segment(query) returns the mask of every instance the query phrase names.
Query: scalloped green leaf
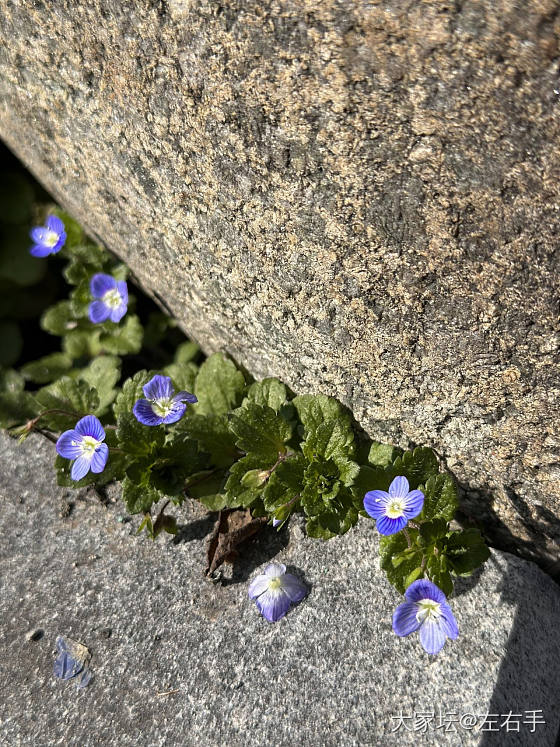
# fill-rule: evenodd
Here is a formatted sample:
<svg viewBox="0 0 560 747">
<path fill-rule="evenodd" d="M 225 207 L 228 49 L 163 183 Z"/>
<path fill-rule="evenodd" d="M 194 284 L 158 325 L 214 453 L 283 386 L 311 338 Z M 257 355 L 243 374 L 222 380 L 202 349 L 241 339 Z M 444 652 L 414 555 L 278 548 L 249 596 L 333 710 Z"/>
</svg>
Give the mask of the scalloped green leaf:
<svg viewBox="0 0 560 747">
<path fill-rule="evenodd" d="M 292 434 L 291 426 L 270 407 L 250 403 L 238 408 L 231 414 L 230 427 L 236 438 L 236 446 L 244 452 L 260 455 L 262 459 L 275 461 L 278 455 L 286 452 L 285 444 L 290 438 Z"/>
<path fill-rule="evenodd" d="M 240 405 L 245 391 L 245 380 L 243 375 L 236 367 L 233 362 L 220 353 L 214 353 L 200 367 L 194 386 L 194 393 L 198 399 L 197 412 L 203 414 L 223 415 L 227 413 Z"/>
<path fill-rule="evenodd" d="M 244 406 L 247 402 L 252 402 L 256 404 L 269 407 L 278 413 L 288 398 L 288 391 L 286 386 L 276 378 L 266 378 L 250 385 L 247 391 L 247 396 L 243 402 Z"/>
<path fill-rule="evenodd" d="M 457 492 L 453 478 L 447 474 L 438 474 L 438 475 L 430 477 L 422 488 L 425 498 L 422 511 L 418 518 L 419 521 L 438 519 L 443 519 L 448 522 L 453 519 L 458 506 Z"/>
</svg>

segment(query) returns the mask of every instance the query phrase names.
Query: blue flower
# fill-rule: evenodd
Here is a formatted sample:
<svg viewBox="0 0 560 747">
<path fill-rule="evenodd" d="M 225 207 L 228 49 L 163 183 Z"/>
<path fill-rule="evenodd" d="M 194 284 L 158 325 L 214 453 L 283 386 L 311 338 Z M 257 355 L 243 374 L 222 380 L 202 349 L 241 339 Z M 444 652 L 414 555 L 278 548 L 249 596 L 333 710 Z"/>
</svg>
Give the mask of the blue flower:
<svg viewBox="0 0 560 747">
<path fill-rule="evenodd" d="M 459 633 L 456 621 L 444 594 L 434 583 L 425 579 L 421 579 L 412 583 L 405 592 L 406 601 L 399 605 L 393 615 L 393 630 L 399 636 L 406 636 L 419 629 L 420 642 L 428 654 L 437 654 L 443 647 L 447 638 L 456 639 Z"/>
<path fill-rule="evenodd" d="M 30 235 L 34 243 L 30 250 L 31 254 L 36 257 L 45 257 L 51 254 L 57 253 L 65 243 L 67 236 L 63 222 L 57 217 L 52 215 L 47 217 L 45 226 L 39 226 L 35 227 L 31 230 Z"/>
<path fill-rule="evenodd" d="M 59 635 L 56 640 L 56 646 L 58 655 L 54 663 L 53 672 L 55 677 L 65 680 L 81 675 L 77 682 L 77 687 L 80 689 L 88 685 L 91 680 L 92 674 L 87 668 L 90 658 L 90 652 L 85 646 L 71 639 L 65 639 Z"/>
<path fill-rule="evenodd" d="M 264 617 L 270 622 L 275 622 L 284 617 L 292 605 L 301 601 L 307 595 L 308 590 L 304 583 L 292 574 L 286 573 L 286 566 L 280 563 L 273 562 L 265 568 L 264 574 L 258 575 L 249 586 L 249 597 L 256 600 L 257 607 Z"/>
<path fill-rule="evenodd" d="M 90 470 L 94 473 L 100 473 L 104 470 L 108 457 L 108 446 L 103 443 L 106 434 L 98 418 L 92 415 L 88 415 L 79 420 L 74 429 L 65 431 L 59 438 L 56 444 L 57 453 L 63 458 L 75 460 L 71 470 L 71 478 L 76 481 L 82 479 Z"/>
<path fill-rule="evenodd" d="M 126 313 L 128 301 L 128 293 L 126 281 L 118 281 L 110 275 L 99 273 L 91 277 L 90 286 L 90 290 L 93 297 L 99 300 L 94 300 L 89 307 L 89 318 L 92 323 L 102 323 L 109 319 L 113 322 L 118 323 Z"/>
<path fill-rule="evenodd" d="M 364 507 L 369 516 L 376 519 L 376 525 L 379 532 L 384 535 L 392 535 L 404 528 L 409 520 L 419 515 L 422 511 L 424 500 L 424 493 L 419 490 L 409 490 L 409 483 L 405 476 L 396 476 L 392 482 L 388 492 L 380 490 L 369 491 L 364 498 Z"/>
<path fill-rule="evenodd" d="M 159 375 L 155 375 L 143 388 L 143 392 L 146 398 L 137 400 L 133 408 L 133 412 L 138 421 L 145 425 L 152 426 L 175 423 L 184 415 L 187 406 L 184 402 L 194 403 L 198 401 L 196 396 L 185 391 L 181 391 L 175 395 L 173 386 L 170 377 Z"/>
</svg>

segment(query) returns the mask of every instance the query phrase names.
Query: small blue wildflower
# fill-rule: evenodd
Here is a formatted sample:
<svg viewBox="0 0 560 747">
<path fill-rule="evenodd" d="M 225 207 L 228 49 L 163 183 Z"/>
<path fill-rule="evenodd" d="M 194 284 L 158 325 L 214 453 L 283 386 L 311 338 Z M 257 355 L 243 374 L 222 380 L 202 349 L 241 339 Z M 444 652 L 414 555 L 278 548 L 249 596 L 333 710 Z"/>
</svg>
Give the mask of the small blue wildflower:
<svg viewBox="0 0 560 747">
<path fill-rule="evenodd" d="M 286 566 L 280 563 L 272 562 L 265 569 L 264 574 L 258 575 L 251 583 L 248 591 L 250 599 L 255 599 L 258 608 L 267 621 L 275 622 L 285 616 L 291 606 L 301 601 L 308 594 L 308 589 L 302 581 L 292 574 L 286 573 Z"/>
<path fill-rule="evenodd" d="M 89 305 L 89 317 L 90 321 L 97 324 L 110 320 L 115 323 L 119 322 L 126 313 L 128 301 L 128 293 L 126 281 L 118 281 L 110 275 L 99 273 L 91 277 L 90 286 L 91 295 L 96 299 Z"/>
<path fill-rule="evenodd" d="M 395 611 L 393 617 L 393 630 L 399 636 L 406 636 L 418 629 L 421 644 L 428 654 L 437 654 L 443 647 L 447 638 L 456 639 L 459 634 L 458 628 L 455 618 L 443 592 L 433 583 L 426 579 L 421 579 L 414 582 L 406 589 L 405 596 L 407 601 L 400 604 Z"/>
<path fill-rule="evenodd" d="M 51 254 L 57 253 L 65 243 L 67 236 L 63 222 L 57 216 L 51 215 L 46 218 L 45 226 L 39 226 L 35 227 L 31 230 L 30 235 L 34 243 L 30 250 L 31 255 L 38 257 L 45 257 Z"/>
<path fill-rule="evenodd" d="M 137 400 L 133 408 L 133 412 L 138 421 L 145 425 L 152 426 L 175 423 L 184 415 L 187 406 L 184 402 L 194 403 L 198 401 L 195 395 L 185 391 L 180 391 L 175 396 L 170 377 L 159 375 L 155 375 L 143 388 L 143 392 L 146 398 Z"/>
<path fill-rule="evenodd" d="M 282 520 L 275 518 L 273 518 L 272 521 L 272 527 L 275 528 L 279 527 L 283 522 L 282 521 Z"/>
<path fill-rule="evenodd" d="M 91 657 L 89 650 L 81 644 L 71 639 L 65 639 L 59 635 L 56 640 L 56 646 L 58 655 L 54 663 L 53 672 L 55 677 L 65 680 L 81 675 L 77 681 L 77 687 L 80 689 L 87 686 L 91 680 L 92 675 L 91 671 L 86 669 Z"/>
<path fill-rule="evenodd" d="M 424 493 L 419 490 L 409 490 L 409 483 L 406 477 L 397 475 L 392 482 L 388 492 L 380 490 L 369 491 L 364 498 L 364 507 L 369 516 L 376 519 L 376 526 L 379 532 L 384 535 L 392 535 L 404 528 L 409 520 L 419 515 L 422 511 L 424 500 Z"/>
<path fill-rule="evenodd" d="M 104 470 L 108 457 L 108 446 L 103 443 L 106 434 L 98 418 L 92 415 L 88 415 L 79 420 L 74 429 L 65 431 L 59 438 L 56 444 L 57 453 L 64 458 L 74 460 L 71 471 L 71 478 L 76 481 L 82 479 L 90 470 L 94 473 L 100 473 Z"/>
</svg>

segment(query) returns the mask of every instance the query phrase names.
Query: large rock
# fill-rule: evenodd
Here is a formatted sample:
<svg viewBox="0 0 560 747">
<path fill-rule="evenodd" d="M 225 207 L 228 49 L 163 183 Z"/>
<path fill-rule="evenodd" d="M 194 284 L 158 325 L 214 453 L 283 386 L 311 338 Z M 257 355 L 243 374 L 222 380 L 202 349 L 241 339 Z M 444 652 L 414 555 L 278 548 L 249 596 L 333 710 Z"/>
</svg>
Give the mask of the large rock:
<svg viewBox="0 0 560 747">
<path fill-rule="evenodd" d="M 557 624 L 560 614 L 560 588 L 532 563 L 496 550 L 480 574 L 458 584 L 451 602 L 461 633 L 435 658 L 424 653 L 416 635 L 402 640 L 391 633 L 391 614 L 401 599 L 377 566 L 377 533 L 366 519 L 346 535 L 327 542 L 307 539 L 293 519 L 289 531 L 267 530 L 243 555 L 226 585 L 213 585 L 204 578 L 204 539 L 213 521 L 185 507 L 178 515 L 186 523 L 176 543 L 161 536 L 156 542 L 134 535 L 139 519 L 123 523 L 122 502 L 102 504 L 93 492 L 72 493 L 56 487 L 52 465 L 54 446 L 34 435 L 21 447 L 0 433 L 0 574 L 3 582 L 0 597 L 0 742 L 7 745 L 162 745 L 255 747 L 393 745 L 478 745 L 554 747 L 559 726 L 560 650 L 557 644 Z M 312 591 L 306 600 L 275 625 L 264 621 L 246 595 L 249 581 L 272 556 L 304 576 Z M 83 642 L 92 652 L 93 683 L 83 691 L 53 678 L 54 643 L 58 634 Z"/>
<path fill-rule="evenodd" d="M 428 2 L 304 2 L 180 0 L 140 3 L 111 0 L 43 2 L 20 0 L 4 4 L 0 22 L 5 42 L 0 49 L 0 134 L 68 210 L 132 267 L 137 277 L 207 350 L 225 349 L 256 375 L 278 374 L 298 391 L 324 391 L 347 403 L 371 435 L 401 443 L 426 443 L 435 447 L 468 491 L 467 511 L 493 526 L 495 543 L 512 543 L 544 562 L 558 556 L 560 507 L 558 207 L 560 167 L 557 58 L 560 17 L 556 0 Z"/>
</svg>

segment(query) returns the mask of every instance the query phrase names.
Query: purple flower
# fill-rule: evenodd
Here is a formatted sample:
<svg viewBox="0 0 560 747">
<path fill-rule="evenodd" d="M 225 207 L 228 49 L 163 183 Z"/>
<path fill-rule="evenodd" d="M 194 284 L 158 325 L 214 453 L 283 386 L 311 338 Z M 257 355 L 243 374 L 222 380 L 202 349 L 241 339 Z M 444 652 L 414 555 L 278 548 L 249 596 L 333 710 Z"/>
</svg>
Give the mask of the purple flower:
<svg viewBox="0 0 560 747">
<path fill-rule="evenodd" d="M 133 412 L 138 421 L 145 425 L 152 426 L 175 423 L 184 415 L 187 406 L 184 402 L 194 403 L 198 401 L 195 395 L 182 391 L 175 395 L 170 377 L 160 375 L 156 375 L 142 388 L 146 399 L 140 399 L 134 404 Z"/>
<path fill-rule="evenodd" d="M 384 535 L 392 535 L 404 528 L 409 520 L 419 515 L 422 511 L 424 500 L 424 493 L 419 490 L 409 490 L 409 483 L 405 476 L 396 476 L 392 482 L 388 492 L 380 490 L 369 491 L 364 498 L 364 507 L 369 516 L 376 519 L 376 525 L 379 532 Z"/>
<path fill-rule="evenodd" d="M 80 689 L 87 686 L 91 680 L 92 676 L 91 670 L 87 669 L 91 656 L 89 650 L 83 645 L 69 638 L 65 640 L 62 636 L 58 636 L 56 640 L 56 647 L 58 655 L 54 663 L 53 672 L 55 677 L 66 680 L 77 677 L 77 687 Z"/>
<path fill-rule="evenodd" d="M 251 583 L 249 587 L 249 597 L 256 600 L 257 607 L 264 617 L 270 622 L 275 622 L 284 617 L 292 605 L 301 601 L 307 595 L 308 590 L 304 583 L 292 574 L 286 573 L 286 566 L 280 563 L 272 562 L 265 569 L 264 574 L 258 575 Z"/>
<path fill-rule="evenodd" d="M 393 630 L 399 636 L 406 636 L 418 629 L 421 644 L 428 654 L 437 654 L 443 647 L 447 638 L 456 639 L 459 634 L 458 628 L 455 618 L 443 592 L 431 581 L 425 579 L 421 579 L 412 583 L 405 592 L 406 601 L 399 605 L 393 615 Z"/>
<path fill-rule="evenodd" d="M 51 215 L 46 218 L 45 226 L 39 226 L 35 227 L 31 230 L 30 235 L 34 243 L 30 250 L 31 254 L 36 257 L 45 257 L 51 254 L 57 253 L 65 243 L 67 236 L 63 222 L 57 216 Z"/>
<path fill-rule="evenodd" d="M 118 281 L 110 275 L 99 273 L 91 277 L 90 286 L 90 290 L 93 297 L 99 300 L 94 300 L 89 307 L 89 317 L 90 321 L 97 324 L 110 320 L 115 323 L 119 322 L 126 313 L 128 301 L 128 293 L 126 281 Z"/>
<path fill-rule="evenodd" d="M 273 518 L 272 521 L 272 527 L 275 528 L 279 527 L 283 522 L 282 521 L 282 520 L 275 518 Z"/>
<path fill-rule="evenodd" d="M 56 444 L 57 453 L 63 458 L 75 460 L 71 470 L 71 478 L 76 481 L 82 479 L 90 470 L 94 473 L 100 473 L 104 470 L 108 457 L 108 447 L 103 442 L 105 438 L 105 432 L 98 418 L 92 415 L 88 415 L 79 420 L 74 429 L 65 431 L 59 438 Z"/>
</svg>

